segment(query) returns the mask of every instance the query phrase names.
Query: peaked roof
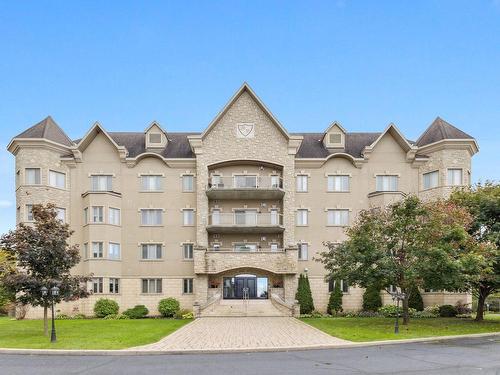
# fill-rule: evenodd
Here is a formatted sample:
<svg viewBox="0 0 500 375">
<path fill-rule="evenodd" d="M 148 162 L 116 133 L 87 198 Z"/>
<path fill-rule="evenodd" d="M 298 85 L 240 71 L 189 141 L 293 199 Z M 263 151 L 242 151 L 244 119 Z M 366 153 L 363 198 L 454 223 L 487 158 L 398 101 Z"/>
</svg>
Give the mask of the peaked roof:
<svg viewBox="0 0 500 375">
<path fill-rule="evenodd" d="M 41 121 L 13 138 L 41 138 L 49 140 L 67 146 L 71 146 L 74 144 L 70 139 L 51 117 L 52 116 L 48 116 Z"/>
<path fill-rule="evenodd" d="M 438 116 L 424 132 L 419 138 L 416 142 L 417 146 L 421 147 L 426 145 L 440 141 L 446 139 L 475 139 L 466 133 L 450 124 Z"/>
<path fill-rule="evenodd" d="M 304 137 L 296 156 L 298 158 L 324 158 L 336 153 L 345 153 L 350 155 L 355 158 L 359 158 L 362 157 L 362 152 L 365 147 L 370 145 L 379 137 L 381 133 L 368 133 L 370 132 L 360 133 L 353 132 L 345 134 L 345 147 L 343 148 L 332 151 L 327 149 L 322 142 L 325 133 L 292 133 L 292 135 L 299 135 Z"/>
<path fill-rule="evenodd" d="M 287 139 L 291 137 L 290 136 L 286 129 L 283 126 L 265 105 L 257 95 L 250 87 L 247 82 L 244 82 L 223 108 L 210 123 L 200 136 L 205 139 L 205 137 L 228 110 L 245 91 L 249 93 L 252 98 L 261 108 L 264 112 L 278 128 Z"/>
</svg>

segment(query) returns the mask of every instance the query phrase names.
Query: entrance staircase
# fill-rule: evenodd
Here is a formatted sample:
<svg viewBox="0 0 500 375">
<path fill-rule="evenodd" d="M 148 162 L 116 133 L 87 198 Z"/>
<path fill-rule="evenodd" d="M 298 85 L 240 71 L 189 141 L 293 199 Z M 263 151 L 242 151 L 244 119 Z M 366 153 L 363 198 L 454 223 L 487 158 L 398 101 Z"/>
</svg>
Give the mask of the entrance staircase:
<svg viewBox="0 0 500 375">
<path fill-rule="evenodd" d="M 250 300 L 245 299 L 243 300 L 220 300 L 204 309 L 201 313 L 200 317 L 281 317 L 292 316 L 291 310 L 277 304 L 270 299 L 259 300 L 249 299 Z"/>
</svg>

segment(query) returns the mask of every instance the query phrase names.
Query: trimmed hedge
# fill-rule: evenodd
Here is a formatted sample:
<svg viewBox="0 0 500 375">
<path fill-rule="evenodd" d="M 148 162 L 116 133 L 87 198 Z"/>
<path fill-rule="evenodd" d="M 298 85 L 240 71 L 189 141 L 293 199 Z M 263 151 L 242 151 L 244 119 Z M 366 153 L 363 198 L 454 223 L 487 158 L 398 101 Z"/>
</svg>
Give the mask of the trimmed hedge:
<svg viewBox="0 0 500 375">
<path fill-rule="evenodd" d="M 122 313 L 124 315 L 131 319 L 139 319 L 144 318 L 148 315 L 149 311 L 146 306 L 142 305 L 137 305 L 132 308 L 128 309 Z"/>
<path fill-rule="evenodd" d="M 167 299 L 163 299 L 159 302 L 158 309 L 158 310 L 163 317 L 174 317 L 176 313 L 180 310 L 180 306 L 179 301 L 174 298 L 165 298 Z"/>
<path fill-rule="evenodd" d="M 417 311 L 423 311 L 424 309 L 424 304 L 419 290 L 418 287 L 415 287 L 410 290 L 410 296 L 408 301 L 409 307 L 413 308 Z"/>
<path fill-rule="evenodd" d="M 103 318 L 109 315 L 114 315 L 118 314 L 119 310 L 119 306 L 117 302 L 113 300 L 102 298 L 95 302 L 94 309 L 95 316 L 99 318 Z"/>
<path fill-rule="evenodd" d="M 456 307 L 452 305 L 441 305 L 439 308 L 439 316 L 442 317 L 455 317 L 457 314 L 458 313 Z"/>
<path fill-rule="evenodd" d="M 296 295 L 296 299 L 300 305 L 300 314 L 310 314 L 314 309 L 314 305 L 308 277 L 301 274 L 298 281 L 298 287 Z"/>
<path fill-rule="evenodd" d="M 329 301 L 327 307 L 327 313 L 333 315 L 343 310 L 342 305 L 342 299 L 343 295 L 342 291 L 340 287 L 340 282 L 337 280 L 335 283 L 334 289 L 330 294 Z"/>
</svg>

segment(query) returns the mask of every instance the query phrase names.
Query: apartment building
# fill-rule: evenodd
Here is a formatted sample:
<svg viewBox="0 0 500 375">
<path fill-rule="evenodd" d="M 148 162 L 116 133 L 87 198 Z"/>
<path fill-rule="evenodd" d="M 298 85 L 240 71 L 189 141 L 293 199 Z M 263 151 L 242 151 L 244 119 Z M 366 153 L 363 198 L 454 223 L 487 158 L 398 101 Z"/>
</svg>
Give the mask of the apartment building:
<svg viewBox="0 0 500 375">
<path fill-rule="evenodd" d="M 446 197 L 454 187 L 471 184 L 471 157 L 479 150 L 475 139 L 438 117 L 416 141 L 409 141 L 393 123 L 377 133 L 351 132 L 335 121 L 322 133 L 288 133 L 247 84 L 243 85 L 202 133 L 169 132 L 155 121 L 142 132 L 109 132 L 96 122 L 81 139 L 71 140 L 50 116 L 13 138 L 7 149 L 15 156 L 17 223 L 33 221 L 30 209 L 33 204 L 51 202 L 57 204 L 59 217 L 68 223 L 75 232 L 71 241 L 80 245 L 82 261 L 74 270 L 79 274 L 93 274 L 91 298 L 59 305 L 60 312 L 91 314 L 95 300 L 103 297 L 116 299 L 122 310 L 143 303 L 155 314 L 159 299 L 175 296 L 184 308 L 194 309 L 198 315 L 217 313 L 217 306 L 245 301 L 270 303 L 283 314 L 296 314 L 295 296 L 299 273 L 308 273 L 316 308 L 325 311 L 331 284 L 324 280 L 325 270 L 314 258 L 323 248 L 323 241 L 342 241 L 345 237 L 344 230 L 362 209 L 387 205 L 410 193 L 425 199 Z M 424 304 L 470 302 L 470 295 L 441 291 L 423 291 Z M 363 289 L 342 284 L 344 310 L 361 309 Z M 38 309 L 31 309 L 29 316 L 39 315 Z"/>
</svg>

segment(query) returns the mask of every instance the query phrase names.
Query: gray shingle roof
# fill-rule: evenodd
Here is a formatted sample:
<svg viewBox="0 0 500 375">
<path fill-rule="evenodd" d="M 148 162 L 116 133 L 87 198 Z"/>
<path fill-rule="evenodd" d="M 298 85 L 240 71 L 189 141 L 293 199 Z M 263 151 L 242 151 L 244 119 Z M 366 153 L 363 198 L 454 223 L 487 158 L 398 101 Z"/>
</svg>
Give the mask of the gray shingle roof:
<svg viewBox="0 0 500 375">
<path fill-rule="evenodd" d="M 441 140 L 448 139 L 474 139 L 473 137 L 460 130 L 439 117 L 437 117 L 432 123 L 424 132 L 419 138 L 416 142 L 417 146 L 421 147 Z"/>
<path fill-rule="evenodd" d="M 297 154 L 297 158 L 324 158 L 333 153 L 346 153 L 356 158 L 361 157 L 361 153 L 365 147 L 371 144 L 379 137 L 381 133 L 357 133 L 355 132 L 351 133 L 347 132 L 345 138 L 345 148 L 341 149 L 329 150 L 325 147 L 322 141 L 324 133 L 293 133 L 293 135 L 298 135 L 303 136 L 303 140 Z"/>
<path fill-rule="evenodd" d="M 73 143 L 60 127 L 57 124 L 50 115 L 43 120 L 16 136 L 15 138 L 42 138 L 50 140 L 66 146 L 71 146 Z"/>
</svg>

